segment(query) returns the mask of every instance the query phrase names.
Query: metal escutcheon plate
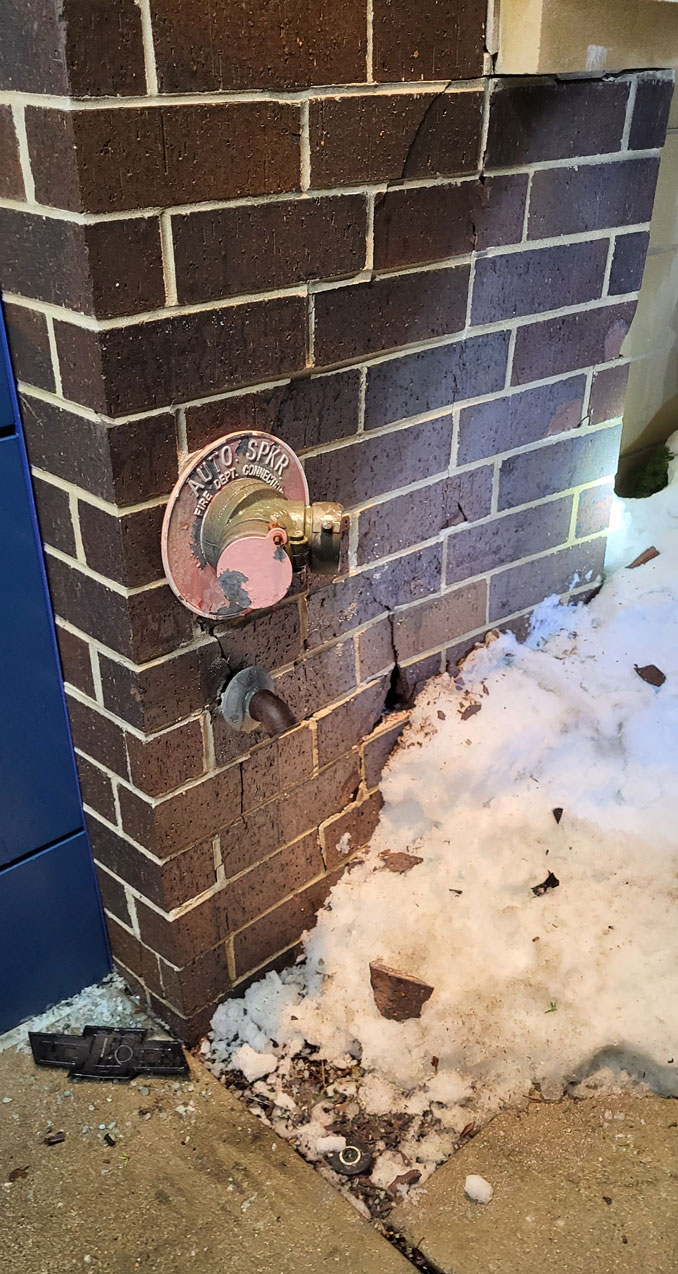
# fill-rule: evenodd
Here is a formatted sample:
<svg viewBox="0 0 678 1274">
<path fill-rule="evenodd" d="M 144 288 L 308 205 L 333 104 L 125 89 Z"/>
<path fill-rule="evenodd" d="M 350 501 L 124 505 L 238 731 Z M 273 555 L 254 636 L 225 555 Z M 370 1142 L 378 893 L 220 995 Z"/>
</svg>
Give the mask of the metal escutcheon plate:
<svg viewBox="0 0 678 1274">
<path fill-rule="evenodd" d="M 289 500 L 308 502 L 308 486 L 301 463 L 289 446 L 272 435 L 257 431 L 239 431 L 227 435 L 206 447 L 191 460 L 180 476 L 168 503 L 162 527 L 162 560 L 167 580 L 177 597 L 195 614 L 204 618 L 218 619 L 227 617 L 228 605 L 213 568 L 206 563 L 201 551 L 200 536 L 202 519 L 214 496 L 231 482 L 239 478 L 254 478 L 265 483 Z"/>
</svg>

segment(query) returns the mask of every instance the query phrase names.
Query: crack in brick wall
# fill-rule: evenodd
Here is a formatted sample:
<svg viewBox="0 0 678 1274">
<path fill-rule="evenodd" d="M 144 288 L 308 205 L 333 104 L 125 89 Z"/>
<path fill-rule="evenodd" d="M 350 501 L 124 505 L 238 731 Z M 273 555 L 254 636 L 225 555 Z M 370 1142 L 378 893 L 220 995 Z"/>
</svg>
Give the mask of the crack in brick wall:
<svg viewBox="0 0 678 1274">
<path fill-rule="evenodd" d="M 180 0 L 95 0 L 96 22 L 83 23 L 79 0 L 25 0 L 0 63 L 0 278 L 35 485 L 83 797 L 116 963 L 151 1008 L 184 1038 L 195 1039 L 223 994 L 241 991 L 257 973 L 295 958 L 301 934 L 377 823 L 380 777 L 419 684 L 456 663 L 493 626 L 524 632 L 533 608 L 548 593 L 586 596 L 601 572 L 628 359 L 621 348 L 635 308 L 671 91 L 671 78 L 656 72 L 583 79 L 495 79 L 484 41 L 485 3 L 393 5 L 384 0 L 285 2 L 282 27 L 266 6 L 215 10 L 222 61 L 214 66 L 202 7 Z M 303 577 L 280 606 L 232 625 L 204 625 L 180 606 L 163 579 L 158 536 L 166 499 L 186 456 L 232 428 L 273 431 L 302 455 L 313 499 L 340 499 L 350 512 L 337 580 Z M 300 724 L 277 740 L 229 732 L 217 709 L 228 673 L 252 662 L 266 667 Z"/>
</svg>

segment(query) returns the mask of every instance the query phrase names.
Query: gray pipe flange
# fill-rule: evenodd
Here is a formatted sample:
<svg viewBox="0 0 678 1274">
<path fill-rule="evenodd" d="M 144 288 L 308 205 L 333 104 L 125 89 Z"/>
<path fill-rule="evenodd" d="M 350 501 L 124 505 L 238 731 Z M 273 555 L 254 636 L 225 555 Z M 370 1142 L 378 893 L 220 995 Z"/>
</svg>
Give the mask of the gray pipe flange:
<svg viewBox="0 0 678 1274">
<path fill-rule="evenodd" d="M 261 724 L 249 715 L 249 705 L 254 695 L 261 690 L 272 691 L 274 684 L 271 677 L 265 670 L 258 667 L 247 667 L 233 676 L 225 688 L 220 703 L 220 710 L 227 724 L 238 731 L 250 731 L 260 728 Z"/>
</svg>

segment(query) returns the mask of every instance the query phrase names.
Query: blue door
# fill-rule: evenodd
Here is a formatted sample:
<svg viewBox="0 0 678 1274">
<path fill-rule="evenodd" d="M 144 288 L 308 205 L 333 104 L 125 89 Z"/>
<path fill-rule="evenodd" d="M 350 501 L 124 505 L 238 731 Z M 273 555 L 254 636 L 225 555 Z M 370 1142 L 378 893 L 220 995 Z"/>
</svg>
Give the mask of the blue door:
<svg viewBox="0 0 678 1274">
<path fill-rule="evenodd" d="M 37 525 L 4 328 L 0 319 L 0 1033 L 97 980 L 111 967 L 93 864 L 84 825 Z"/>
</svg>

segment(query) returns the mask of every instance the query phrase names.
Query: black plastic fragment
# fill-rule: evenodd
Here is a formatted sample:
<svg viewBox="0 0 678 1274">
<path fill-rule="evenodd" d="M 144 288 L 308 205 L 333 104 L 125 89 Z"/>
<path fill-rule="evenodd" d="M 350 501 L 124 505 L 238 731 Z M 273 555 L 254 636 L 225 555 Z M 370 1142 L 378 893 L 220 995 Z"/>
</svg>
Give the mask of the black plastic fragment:
<svg viewBox="0 0 678 1274">
<path fill-rule="evenodd" d="M 336 1152 L 329 1156 L 328 1161 L 333 1170 L 345 1176 L 355 1176 L 367 1172 L 371 1164 L 372 1154 L 367 1144 L 355 1138 L 348 1142 L 343 1150 Z"/>
<path fill-rule="evenodd" d="M 549 890 L 557 888 L 560 884 L 559 879 L 555 876 L 553 872 L 549 872 L 549 873 L 545 880 L 539 885 L 532 887 L 533 894 L 538 897 L 541 896 Z"/>
<path fill-rule="evenodd" d="M 29 1038 L 35 1063 L 42 1067 L 69 1067 L 69 1079 L 81 1079 L 127 1081 L 142 1073 L 167 1075 L 188 1074 L 188 1067 L 181 1044 L 175 1040 L 149 1039 L 146 1029 L 86 1026 L 81 1036 L 34 1032 L 29 1032 Z"/>
<path fill-rule="evenodd" d="M 44 1144 L 50 1146 L 58 1145 L 64 1142 L 66 1138 L 66 1134 L 62 1130 L 48 1135 L 44 1139 Z"/>
<path fill-rule="evenodd" d="M 562 807 L 555 807 L 552 811 L 555 820 L 557 824 L 560 824 L 564 811 Z"/>
</svg>

